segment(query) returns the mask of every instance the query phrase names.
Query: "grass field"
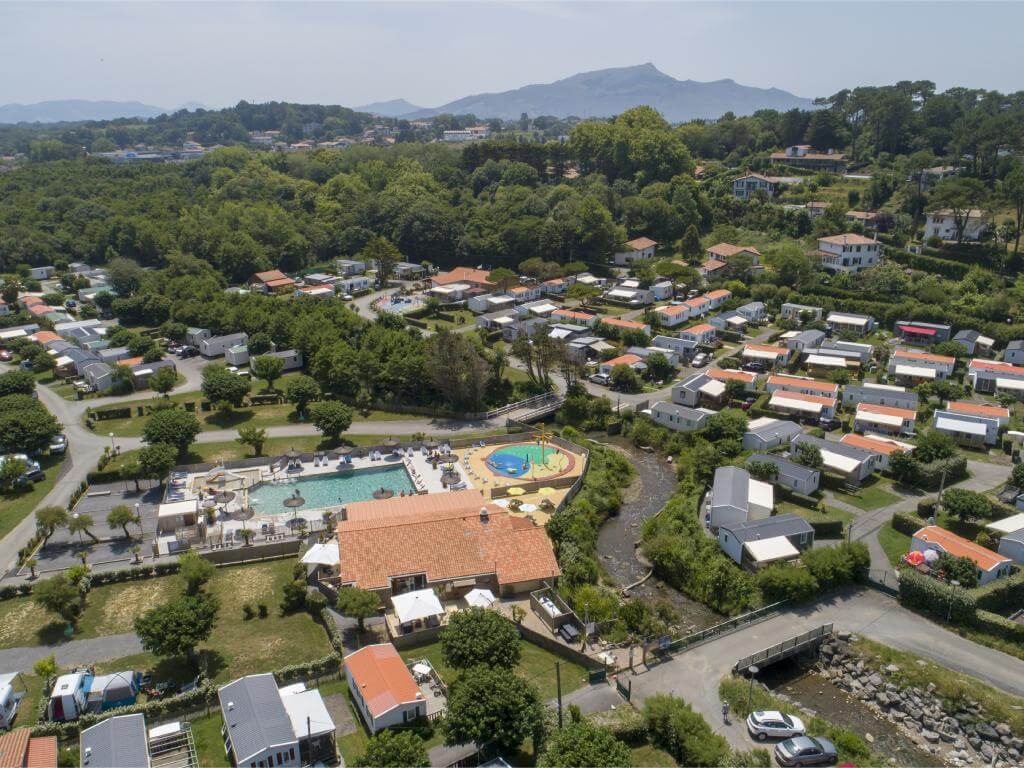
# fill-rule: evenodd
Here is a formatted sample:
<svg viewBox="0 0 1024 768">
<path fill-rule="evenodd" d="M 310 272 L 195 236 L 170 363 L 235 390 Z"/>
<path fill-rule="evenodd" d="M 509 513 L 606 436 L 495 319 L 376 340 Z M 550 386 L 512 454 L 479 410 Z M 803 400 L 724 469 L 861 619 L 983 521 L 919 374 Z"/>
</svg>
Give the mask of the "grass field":
<svg viewBox="0 0 1024 768">
<path fill-rule="evenodd" d="M 854 515 L 848 511 L 826 506 L 823 510 L 812 509 L 790 501 L 781 501 L 776 504 L 776 510 L 778 514 L 790 513 L 795 514 L 812 523 L 817 522 L 821 523 L 839 521 L 845 526 L 852 522 Z"/>
<path fill-rule="evenodd" d="M 42 480 L 33 483 L 31 487 L 18 490 L 0 493 L 0 539 L 16 527 L 21 520 L 33 512 L 36 507 L 55 485 L 64 456 L 47 456 L 38 458 L 45 475 Z"/>
<path fill-rule="evenodd" d="M 670 754 L 659 748 L 652 745 L 646 745 L 638 747 L 633 747 L 631 751 L 631 761 L 634 768 L 674 768 L 677 764 Z"/>
<path fill-rule="evenodd" d="M 911 542 L 911 537 L 898 531 L 893 528 L 891 522 L 887 522 L 878 530 L 878 541 L 885 553 L 891 564 L 895 567 L 899 565 L 903 557 L 909 550 Z"/>
<path fill-rule="evenodd" d="M 871 511 L 900 501 L 900 497 L 887 490 L 884 482 L 874 479 L 865 484 L 856 495 L 840 491 L 833 491 L 835 498 L 865 511 Z"/>
</svg>

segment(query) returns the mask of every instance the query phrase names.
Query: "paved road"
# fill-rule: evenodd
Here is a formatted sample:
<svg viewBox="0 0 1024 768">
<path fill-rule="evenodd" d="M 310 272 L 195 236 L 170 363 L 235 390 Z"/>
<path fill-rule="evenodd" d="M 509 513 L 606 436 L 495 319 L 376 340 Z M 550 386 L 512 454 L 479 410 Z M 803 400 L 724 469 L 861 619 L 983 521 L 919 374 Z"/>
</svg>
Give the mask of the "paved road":
<svg viewBox="0 0 1024 768">
<path fill-rule="evenodd" d="M 726 736 L 735 747 L 747 749 L 752 744 L 741 722 L 727 726 L 722 723 L 718 686 L 722 677 L 728 675 L 737 660 L 812 628 L 832 622 L 837 630 L 847 630 L 896 648 L 917 654 L 947 668 L 967 674 L 1016 696 L 1024 696 L 1024 661 L 969 641 L 899 606 L 894 600 L 869 589 L 839 595 L 815 605 L 789 611 L 681 654 L 632 678 L 633 701 L 640 705 L 646 697 L 659 693 L 669 693 L 683 698 L 711 724 L 712 728 Z"/>
<path fill-rule="evenodd" d="M 34 662 L 54 653 L 58 666 L 63 667 L 98 662 L 142 653 L 144 649 L 138 637 L 133 632 L 96 638 L 73 640 L 61 644 L 49 646 L 19 647 L 0 650 L 0 670 L 26 672 L 31 671 Z"/>
</svg>

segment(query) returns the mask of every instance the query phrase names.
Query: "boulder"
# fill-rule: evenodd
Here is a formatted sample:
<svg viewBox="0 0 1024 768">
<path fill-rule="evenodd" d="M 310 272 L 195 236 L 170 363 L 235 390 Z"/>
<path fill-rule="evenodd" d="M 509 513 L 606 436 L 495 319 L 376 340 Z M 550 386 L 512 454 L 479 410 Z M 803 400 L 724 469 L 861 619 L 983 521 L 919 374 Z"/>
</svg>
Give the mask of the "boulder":
<svg viewBox="0 0 1024 768">
<path fill-rule="evenodd" d="M 888 674 L 893 674 L 897 673 L 901 670 L 897 665 L 893 664 L 889 664 L 884 667 L 884 671 Z"/>
<path fill-rule="evenodd" d="M 884 686 L 884 681 L 881 675 L 877 673 L 870 675 L 869 680 L 870 683 L 877 688 Z"/>
<path fill-rule="evenodd" d="M 983 721 L 980 721 L 974 724 L 974 732 L 981 738 L 987 741 L 999 741 L 999 735 L 995 729 L 987 723 Z"/>
<path fill-rule="evenodd" d="M 976 751 L 980 749 L 982 743 L 980 738 L 976 736 L 968 736 L 967 740 L 972 749 Z"/>
<path fill-rule="evenodd" d="M 921 734 L 924 739 L 930 743 L 937 743 L 940 739 L 940 734 L 932 730 L 924 729 Z"/>
<path fill-rule="evenodd" d="M 882 691 L 878 691 L 875 696 L 875 700 L 880 706 L 884 707 L 888 707 L 890 703 L 889 695 Z"/>
<path fill-rule="evenodd" d="M 995 726 L 995 732 L 1001 736 L 1012 736 L 1012 731 L 1009 725 L 1005 723 L 1000 723 Z"/>
<path fill-rule="evenodd" d="M 990 762 L 996 757 L 996 752 L 993 746 L 987 742 L 981 744 L 979 752 L 986 761 Z"/>
</svg>

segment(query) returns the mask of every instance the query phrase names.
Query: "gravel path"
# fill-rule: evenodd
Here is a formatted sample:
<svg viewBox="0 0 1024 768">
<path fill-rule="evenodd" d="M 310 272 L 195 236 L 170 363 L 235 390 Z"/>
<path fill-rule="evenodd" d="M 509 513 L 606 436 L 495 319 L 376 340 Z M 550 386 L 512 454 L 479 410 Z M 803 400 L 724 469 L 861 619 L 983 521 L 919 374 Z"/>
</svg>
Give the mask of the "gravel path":
<svg viewBox="0 0 1024 768">
<path fill-rule="evenodd" d="M 58 665 L 64 667 L 82 664 L 86 664 L 138 654 L 144 651 L 140 640 L 133 632 L 96 638 L 73 640 L 57 645 L 49 645 L 0 649 L 0 669 L 10 672 L 30 672 L 34 662 L 51 654 L 55 654 Z"/>
</svg>

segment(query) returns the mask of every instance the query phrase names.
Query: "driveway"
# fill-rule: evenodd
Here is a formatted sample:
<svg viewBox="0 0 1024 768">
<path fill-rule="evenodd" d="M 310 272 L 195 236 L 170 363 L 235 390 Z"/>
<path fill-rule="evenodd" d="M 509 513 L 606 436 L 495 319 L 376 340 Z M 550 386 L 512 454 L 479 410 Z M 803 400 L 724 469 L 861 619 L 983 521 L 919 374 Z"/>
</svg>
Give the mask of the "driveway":
<svg viewBox="0 0 1024 768">
<path fill-rule="evenodd" d="M 965 639 L 901 607 L 893 600 L 870 589 L 836 595 L 814 605 L 791 610 L 681 654 L 631 678 L 633 702 L 640 706 L 647 697 L 660 693 L 669 693 L 684 699 L 736 748 L 749 749 L 751 745 L 742 722 L 723 725 L 718 688 L 721 678 L 728 675 L 737 660 L 822 624 L 833 623 L 836 630 L 847 630 L 896 648 L 917 654 L 947 668 L 969 675 L 1013 695 L 1024 696 L 1024 661 Z"/>
<path fill-rule="evenodd" d="M 138 637 L 133 632 L 115 635 L 70 641 L 61 644 L 0 649 L 0 669 L 11 672 L 29 672 L 36 661 L 51 654 L 55 655 L 58 666 L 63 667 L 93 663 L 142 653 L 144 649 Z"/>
</svg>

